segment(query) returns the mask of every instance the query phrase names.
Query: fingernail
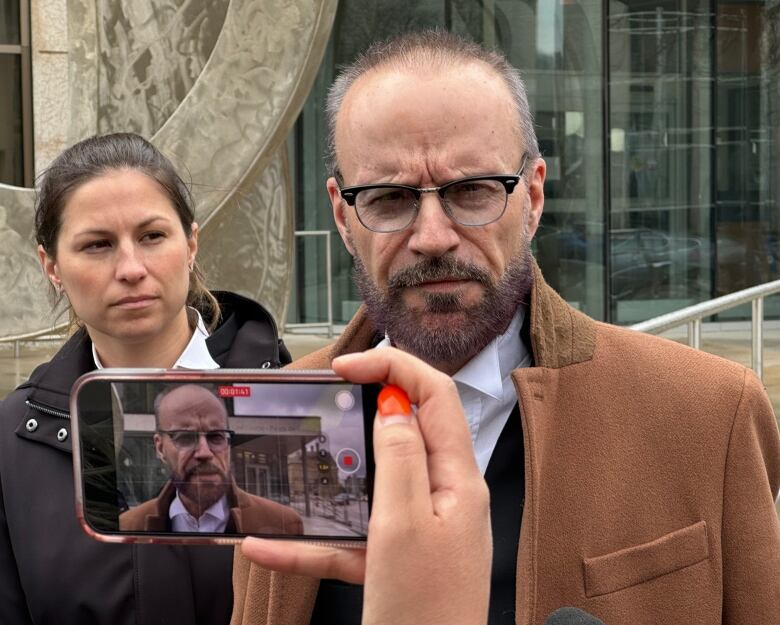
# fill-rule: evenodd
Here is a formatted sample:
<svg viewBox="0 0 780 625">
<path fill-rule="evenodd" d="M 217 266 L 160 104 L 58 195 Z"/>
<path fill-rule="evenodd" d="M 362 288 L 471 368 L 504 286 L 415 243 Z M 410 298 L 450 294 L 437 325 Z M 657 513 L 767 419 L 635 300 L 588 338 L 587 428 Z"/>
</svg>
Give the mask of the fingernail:
<svg viewBox="0 0 780 625">
<path fill-rule="evenodd" d="M 383 416 L 380 414 L 379 424 L 383 427 L 395 424 L 404 424 L 409 425 L 412 421 L 412 416 L 400 415 Z"/>
<path fill-rule="evenodd" d="M 380 391 L 377 398 L 377 406 L 379 415 L 383 425 L 389 425 L 395 423 L 410 423 L 412 419 L 413 415 L 410 401 L 405 391 L 396 385 L 386 385 Z"/>
</svg>

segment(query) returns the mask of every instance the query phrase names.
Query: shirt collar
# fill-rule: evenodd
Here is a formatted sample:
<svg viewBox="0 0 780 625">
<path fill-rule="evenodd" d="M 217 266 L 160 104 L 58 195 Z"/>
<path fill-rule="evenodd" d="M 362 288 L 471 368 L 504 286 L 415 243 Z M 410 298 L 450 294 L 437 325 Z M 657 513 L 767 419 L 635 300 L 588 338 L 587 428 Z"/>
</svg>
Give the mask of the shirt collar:
<svg viewBox="0 0 780 625">
<path fill-rule="evenodd" d="M 520 333 L 525 316 L 525 307 L 520 305 L 506 331 L 492 340 L 482 351 L 475 356 L 453 375 L 453 380 L 457 383 L 468 386 L 497 400 L 501 399 L 503 395 L 503 380 L 508 377 L 512 370 L 523 364 L 530 357 L 521 338 Z"/>
<path fill-rule="evenodd" d="M 210 336 L 202 317 L 198 311 L 192 307 L 188 307 L 188 314 L 196 316 L 197 321 L 195 329 L 187 345 L 171 369 L 218 369 L 219 365 L 213 360 L 206 344 L 206 339 Z M 92 352 L 94 361 L 98 370 L 104 368 L 99 359 L 94 343 L 92 343 Z"/>
<path fill-rule="evenodd" d="M 210 336 L 201 315 L 196 309 L 191 309 L 197 316 L 197 324 L 189 343 L 172 368 L 189 369 L 218 369 L 219 365 L 213 360 L 206 344 L 206 339 Z"/>
<path fill-rule="evenodd" d="M 530 355 L 521 337 L 521 331 L 526 313 L 526 306 L 520 305 L 505 332 L 495 338 L 482 350 L 453 375 L 453 381 L 468 386 L 499 401 L 503 394 L 503 381 L 515 368 L 530 365 Z M 375 347 L 383 347 L 391 345 L 391 339 L 385 334 L 385 338 Z"/>
<path fill-rule="evenodd" d="M 206 517 L 210 517 L 219 522 L 225 521 L 228 517 L 229 513 L 229 507 L 227 498 L 224 494 L 220 499 L 207 509 L 203 513 L 196 521 L 201 524 Z M 169 508 L 169 518 L 173 519 L 178 516 L 184 515 L 192 517 L 185 507 L 179 496 L 178 490 Z"/>
</svg>

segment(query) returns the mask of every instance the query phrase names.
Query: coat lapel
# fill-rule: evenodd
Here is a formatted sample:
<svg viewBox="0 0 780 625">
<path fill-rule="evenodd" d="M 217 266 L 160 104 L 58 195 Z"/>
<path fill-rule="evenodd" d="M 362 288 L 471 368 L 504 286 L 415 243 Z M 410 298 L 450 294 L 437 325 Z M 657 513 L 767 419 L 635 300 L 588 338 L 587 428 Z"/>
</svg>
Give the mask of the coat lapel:
<svg viewBox="0 0 780 625">
<path fill-rule="evenodd" d="M 541 367 L 558 368 L 592 359 L 595 347 L 596 325 L 592 319 L 571 307 L 545 282 L 538 266 L 535 262 L 533 266 L 534 278 L 530 307 L 531 319 L 530 337 L 535 366 Z"/>
<path fill-rule="evenodd" d="M 268 625 L 302 625 L 310 621 L 319 583 L 319 579 L 295 575 L 272 572 L 254 565 L 241 554 L 240 548 L 236 548 L 234 557 L 233 578 L 234 589 L 249 590 L 243 593 L 236 592 L 235 597 L 231 625 L 263 624 Z"/>
</svg>

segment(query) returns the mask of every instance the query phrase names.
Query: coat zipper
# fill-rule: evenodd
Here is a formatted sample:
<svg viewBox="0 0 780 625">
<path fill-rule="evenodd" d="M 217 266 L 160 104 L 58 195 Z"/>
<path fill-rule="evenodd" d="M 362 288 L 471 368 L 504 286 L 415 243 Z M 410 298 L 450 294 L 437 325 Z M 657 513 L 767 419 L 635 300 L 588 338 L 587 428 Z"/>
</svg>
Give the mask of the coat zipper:
<svg viewBox="0 0 780 625">
<path fill-rule="evenodd" d="M 28 399 L 24 402 L 27 406 L 48 415 L 60 418 L 70 420 L 70 413 L 63 411 L 40 404 L 34 402 Z"/>
</svg>

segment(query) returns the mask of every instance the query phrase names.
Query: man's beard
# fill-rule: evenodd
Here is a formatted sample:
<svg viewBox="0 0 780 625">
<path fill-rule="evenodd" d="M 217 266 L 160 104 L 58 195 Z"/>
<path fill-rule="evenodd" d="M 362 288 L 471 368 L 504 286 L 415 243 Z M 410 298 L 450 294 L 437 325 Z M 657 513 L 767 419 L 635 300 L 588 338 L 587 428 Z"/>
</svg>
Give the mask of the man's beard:
<svg viewBox="0 0 780 625">
<path fill-rule="evenodd" d="M 464 363 L 481 351 L 490 341 L 505 331 L 521 303 L 527 303 L 533 281 L 532 261 L 527 237 L 521 251 L 511 259 L 501 277 L 496 281 L 480 266 L 455 259 L 451 254 L 440 257 L 427 257 L 415 265 L 401 270 L 389 278 L 386 292 L 381 291 L 368 274 L 360 258 L 355 254 L 353 279 L 366 305 L 369 317 L 380 331 L 384 330 L 395 345 L 433 365 L 444 363 Z M 480 301 L 472 306 L 465 305 L 461 293 L 446 293 L 424 292 L 424 307 L 420 310 L 412 310 L 403 301 L 404 288 L 413 287 L 425 282 L 447 280 L 474 280 L 483 287 L 484 293 Z M 428 315 L 448 315 L 437 323 L 425 320 Z"/>
<path fill-rule="evenodd" d="M 197 464 L 183 474 L 172 472 L 171 479 L 180 495 L 195 503 L 199 506 L 201 513 L 216 503 L 227 491 L 230 479 L 225 473 L 212 463 Z M 218 482 L 194 480 L 199 473 L 218 474 L 222 480 Z"/>
</svg>

